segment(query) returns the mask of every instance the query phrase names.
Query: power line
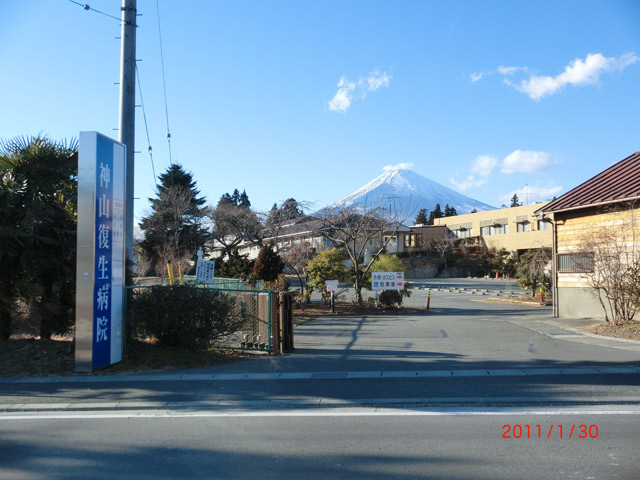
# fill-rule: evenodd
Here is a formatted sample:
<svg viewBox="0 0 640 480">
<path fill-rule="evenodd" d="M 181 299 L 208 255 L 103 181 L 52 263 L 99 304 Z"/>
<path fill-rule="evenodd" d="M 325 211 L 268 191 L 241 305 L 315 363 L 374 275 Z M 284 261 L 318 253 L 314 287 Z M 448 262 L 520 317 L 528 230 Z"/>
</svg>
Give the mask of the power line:
<svg viewBox="0 0 640 480">
<path fill-rule="evenodd" d="M 73 0 L 69 0 L 71 3 L 75 4 L 84 8 L 84 10 L 90 11 L 94 11 L 95 12 L 103 15 L 116 20 L 120 23 L 122 23 L 122 19 L 117 17 L 98 10 L 91 7 L 87 4 L 83 4 Z"/>
<path fill-rule="evenodd" d="M 147 121 L 146 112 L 144 105 L 140 79 L 140 75 L 136 63 L 136 75 L 140 97 L 141 105 L 145 127 L 148 145 L 148 150 L 153 174 L 154 182 L 157 188 L 157 180 L 153 158 L 152 146 L 150 144 L 150 139 L 148 125 Z"/>
<path fill-rule="evenodd" d="M 156 0 L 156 4 L 158 24 L 159 39 L 161 62 L 162 75 L 165 106 L 165 112 L 167 131 L 167 139 L 169 152 L 169 156 L 170 164 L 172 164 L 171 143 L 171 135 L 169 125 L 169 120 L 168 107 L 166 87 L 166 78 L 165 74 L 164 61 L 162 39 L 160 19 L 159 6 L 159 2 L 160 1 Z"/>
</svg>

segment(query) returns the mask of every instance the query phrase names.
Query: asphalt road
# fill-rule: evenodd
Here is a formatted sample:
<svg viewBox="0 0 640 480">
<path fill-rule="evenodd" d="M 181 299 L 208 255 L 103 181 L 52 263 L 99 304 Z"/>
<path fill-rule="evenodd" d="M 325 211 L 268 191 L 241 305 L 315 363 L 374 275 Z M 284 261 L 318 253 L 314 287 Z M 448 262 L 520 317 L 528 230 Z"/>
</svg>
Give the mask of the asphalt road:
<svg viewBox="0 0 640 480">
<path fill-rule="evenodd" d="M 640 435 L 640 343 L 590 337 L 574 329 L 591 321 L 562 322 L 552 318 L 550 308 L 483 303 L 489 295 L 508 294 L 508 289 L 490 280 L 474 281 L 463 279 L 416 286 L 411 300 L 417 305 L 426 300 L 427 286 L 431 287 L 431 311 L 407 315 L 324 317 L 296 328 L 296 353 L 275 357 L 259 356 L 216 367 L 121 377 L 80 375 L 66 378 L 32 379 L 0 379 L 0 478 L 110 478 L 136 475 L 140 478 L 558 478 L 638 478 L 640 467 L 637 458 Z M 503 428 L 530 424 L 529 438 L 503 438 Z M 598 438 L 575 437 L 581 425 L 597 425 Z M 565 435 L 576 424 L 572 438 L 560 438 L 558 425 L 563 425 Z"/>
<path fill-rule="evenodd" d="M 168 479 L 184 478 L 195 479 L 370 479 L 636 479 L 640 470 L 638 424 L 640 409 L 595 413 L 587 411 L 546 414 L 529 410 L 520 413 L 451 411 L 447 412 L 340 410 L 325 411 L 239 412 L 232 413 L 192 412 L 192 416 L 175 416 L 175 412 L 148 412 L 145 418 L 126 418 L 98 416 L 82 418 L 0 419 L 0 478 L 23 479 L 109 479 L 113 478 Z"/>
</svg>

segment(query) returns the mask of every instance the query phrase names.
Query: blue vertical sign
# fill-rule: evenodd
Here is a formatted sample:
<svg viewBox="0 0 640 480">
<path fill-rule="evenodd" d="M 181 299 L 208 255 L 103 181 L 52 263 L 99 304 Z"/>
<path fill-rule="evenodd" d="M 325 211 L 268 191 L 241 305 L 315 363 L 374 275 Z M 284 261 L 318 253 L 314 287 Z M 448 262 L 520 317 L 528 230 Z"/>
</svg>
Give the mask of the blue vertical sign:
<svg viewBox="0 0 640 480">
<path fill-rule="evenodd" d="M 94 320 L 93 337 L 93 367 L 98 368 L 110 364 L 111 317 L 112 263 L 113 193 L 112 173 L 113 169 L 113 145 L 102 137 L 97 138 L 97 156 L 98 160 L 96 169 L 95 240 Z"/>
<path fill-rule="evenodd" d="M 124 263 L 125 149 L 123 145 L 95 132 L 81 132 L 78 183 L 79 202 L 78 215 L 78 261 L 76 307 L 76 371 L 84 371 L 104 367 L 121 361 L 123 345 Z"/>
</svg>

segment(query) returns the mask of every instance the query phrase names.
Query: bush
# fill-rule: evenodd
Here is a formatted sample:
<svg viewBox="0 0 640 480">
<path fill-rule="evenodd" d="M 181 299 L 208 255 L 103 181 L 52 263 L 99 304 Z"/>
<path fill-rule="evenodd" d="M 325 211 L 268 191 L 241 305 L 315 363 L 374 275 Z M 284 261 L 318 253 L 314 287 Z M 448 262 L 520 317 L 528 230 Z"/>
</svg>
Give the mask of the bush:
<svg viewBox="0 0 640 480">
<path fill-rule="evenodd" d="M 271 282 L 265 282 L 265 287 L 272 290 L 279 292 L 287 292 L 290 288 L 290 283 L 284 274 L 279 274 L 276 280 Z"/>
<path fill-rule="evenodd" d="M 399 291 L 395 290 L 385 290 L 380 293 L 379 298 L 379 303 L 384 306 L 392 306 L 396 304 L 399 306 L 402 304 L 402 295 Z"/>
<path fill-rule="evenodd" d="M 239 330 L 245 318 L 244 311 L 237 312 L 235 298 L 220 291 L 185 285 L 175 286 L 156 286 L 136 291 L 132 296 L 129 303 L 134 315 L 134 331 L 138 336 L 155 338 L 161 346 L 176 346 L 202 350 L 208 350 L 216 339 L 229 335 Z"/>
</svg>

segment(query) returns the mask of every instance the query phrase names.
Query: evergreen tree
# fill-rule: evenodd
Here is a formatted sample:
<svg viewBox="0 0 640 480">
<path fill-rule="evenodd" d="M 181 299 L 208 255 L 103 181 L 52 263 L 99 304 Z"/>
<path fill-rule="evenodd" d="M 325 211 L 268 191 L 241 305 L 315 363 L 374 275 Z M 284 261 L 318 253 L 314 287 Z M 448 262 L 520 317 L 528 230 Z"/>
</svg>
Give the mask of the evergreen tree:
<svg viewBox="0 0 640 480">
<path fill-rule="evenodd" d="M 247 208 L 248 210 L 251 206 L 251 203 L 245 189 L 241 194 L 237 188 L 235 188 L 232 194 L 226 193 L 222 195 L 218 203 L 218 206 L 223 205 L 229 205 Z"/>
<path fill-rule="evenodd" d="M 450 207 L 447 203 L 444 210 L 444 217 L 447 217 L 456 216 L 457 214 L 455 207 Z"/>
<path fill-rule="evenodd" d="M 298 218 L 304 215 L 303 211 L 298 202 L 294 198 L 290 198 L 285 200 L 280 208 L 282 215 L 285 219 L 290 220 Z"/>
<path fill-rule="evenodd" d="M 220 205 L 228 204 L 231 205 L 235 205 L 235 203 L 232 198 L 230 194 L 226 193 L 222 195 L 218 203 L 218 207 Z"/>
<path fill-rule="evenodd" d="M 267 281 L 275 281 L 284 268 L 284 265 L 280 257 L 273 249 L 272 245 L 263 245 L 253 267 L 253 274 L 256 279 Z"/>
<path fill-rule="evenodd" d="M 250 203 L 247 193 L 246 195 L 246 190 L 243 190 L 242 194 L 240 194 L 238 202 L 238 206 L 249 209 L 251 206 L 251 201 Z"/>
<path fill-rule="evenodd" d="M 216 259 L 215 269 L 217 277 L 238 279 L 243 280 L 249 280 L 252 276 L 253 268 L 255 261 L 247 259 L 248 255 L 240 255 L 236 248 L 226 261 L 221 258 Z"/>
<path fill-rule="evenodd" d="M 202 222 L 206 210 L 203 206 L 206 201 L 205 197 L 200 197 L 191 173 L 186 172 L 180 164 L 173 164 L 159 178 L 160 183 L 157 188 L 157 198 L 151 199 L 152 213 L 141 220 L 140 227 L 145 233 L 145 238 L 140 244 L 142 254 L 149 262 L 153 271 L 158 274 L 164 273 L 164 266 L 168 260 L 182 261 L 183 267 L 186 263 L 186 259 L 193 257 L 198 248 L 203 246 L 208 237 L 208 233 Z"/>
<path fill-rule="evenodd" d="M 517 207 L 522 205 L 522 203 L 520 203 L 517 194 L 514 194 L 512 198 L 511 197 L 511 202 L 510 207 Z"/>
<path fill-rule="evenodd" d="M 74 140 L 70 145 L 50 141 L 45 137 L 16 138 L 0 144 L 0 340 L 9 339 L 11 332 L 11 317 L 16 308 L 16 301 L 22 300 L 35 306 L 40 316 L 40 338 L 50 338 L 52 333 L 65 333 L 74 320 L 75 289 L 77 179 L 77 144 Z"/>
<path fill-rule="evenodd" d="M 434 225 L 434 220 L 437 218 L 442 218 L 444 215 L 442 211 L 439 203 L 437 203 L 434 209 L 431 211 L 428 222 L 429 225 Z"/>
<path fill-rule="evenodd" d="M 427 214 L 427 209 L 425 208 L 421 208 L 423 209 L 420 209 L 417 215 L 414 223 L 417 225 L 425 225 L 428 223 Z"/>
</svg>

